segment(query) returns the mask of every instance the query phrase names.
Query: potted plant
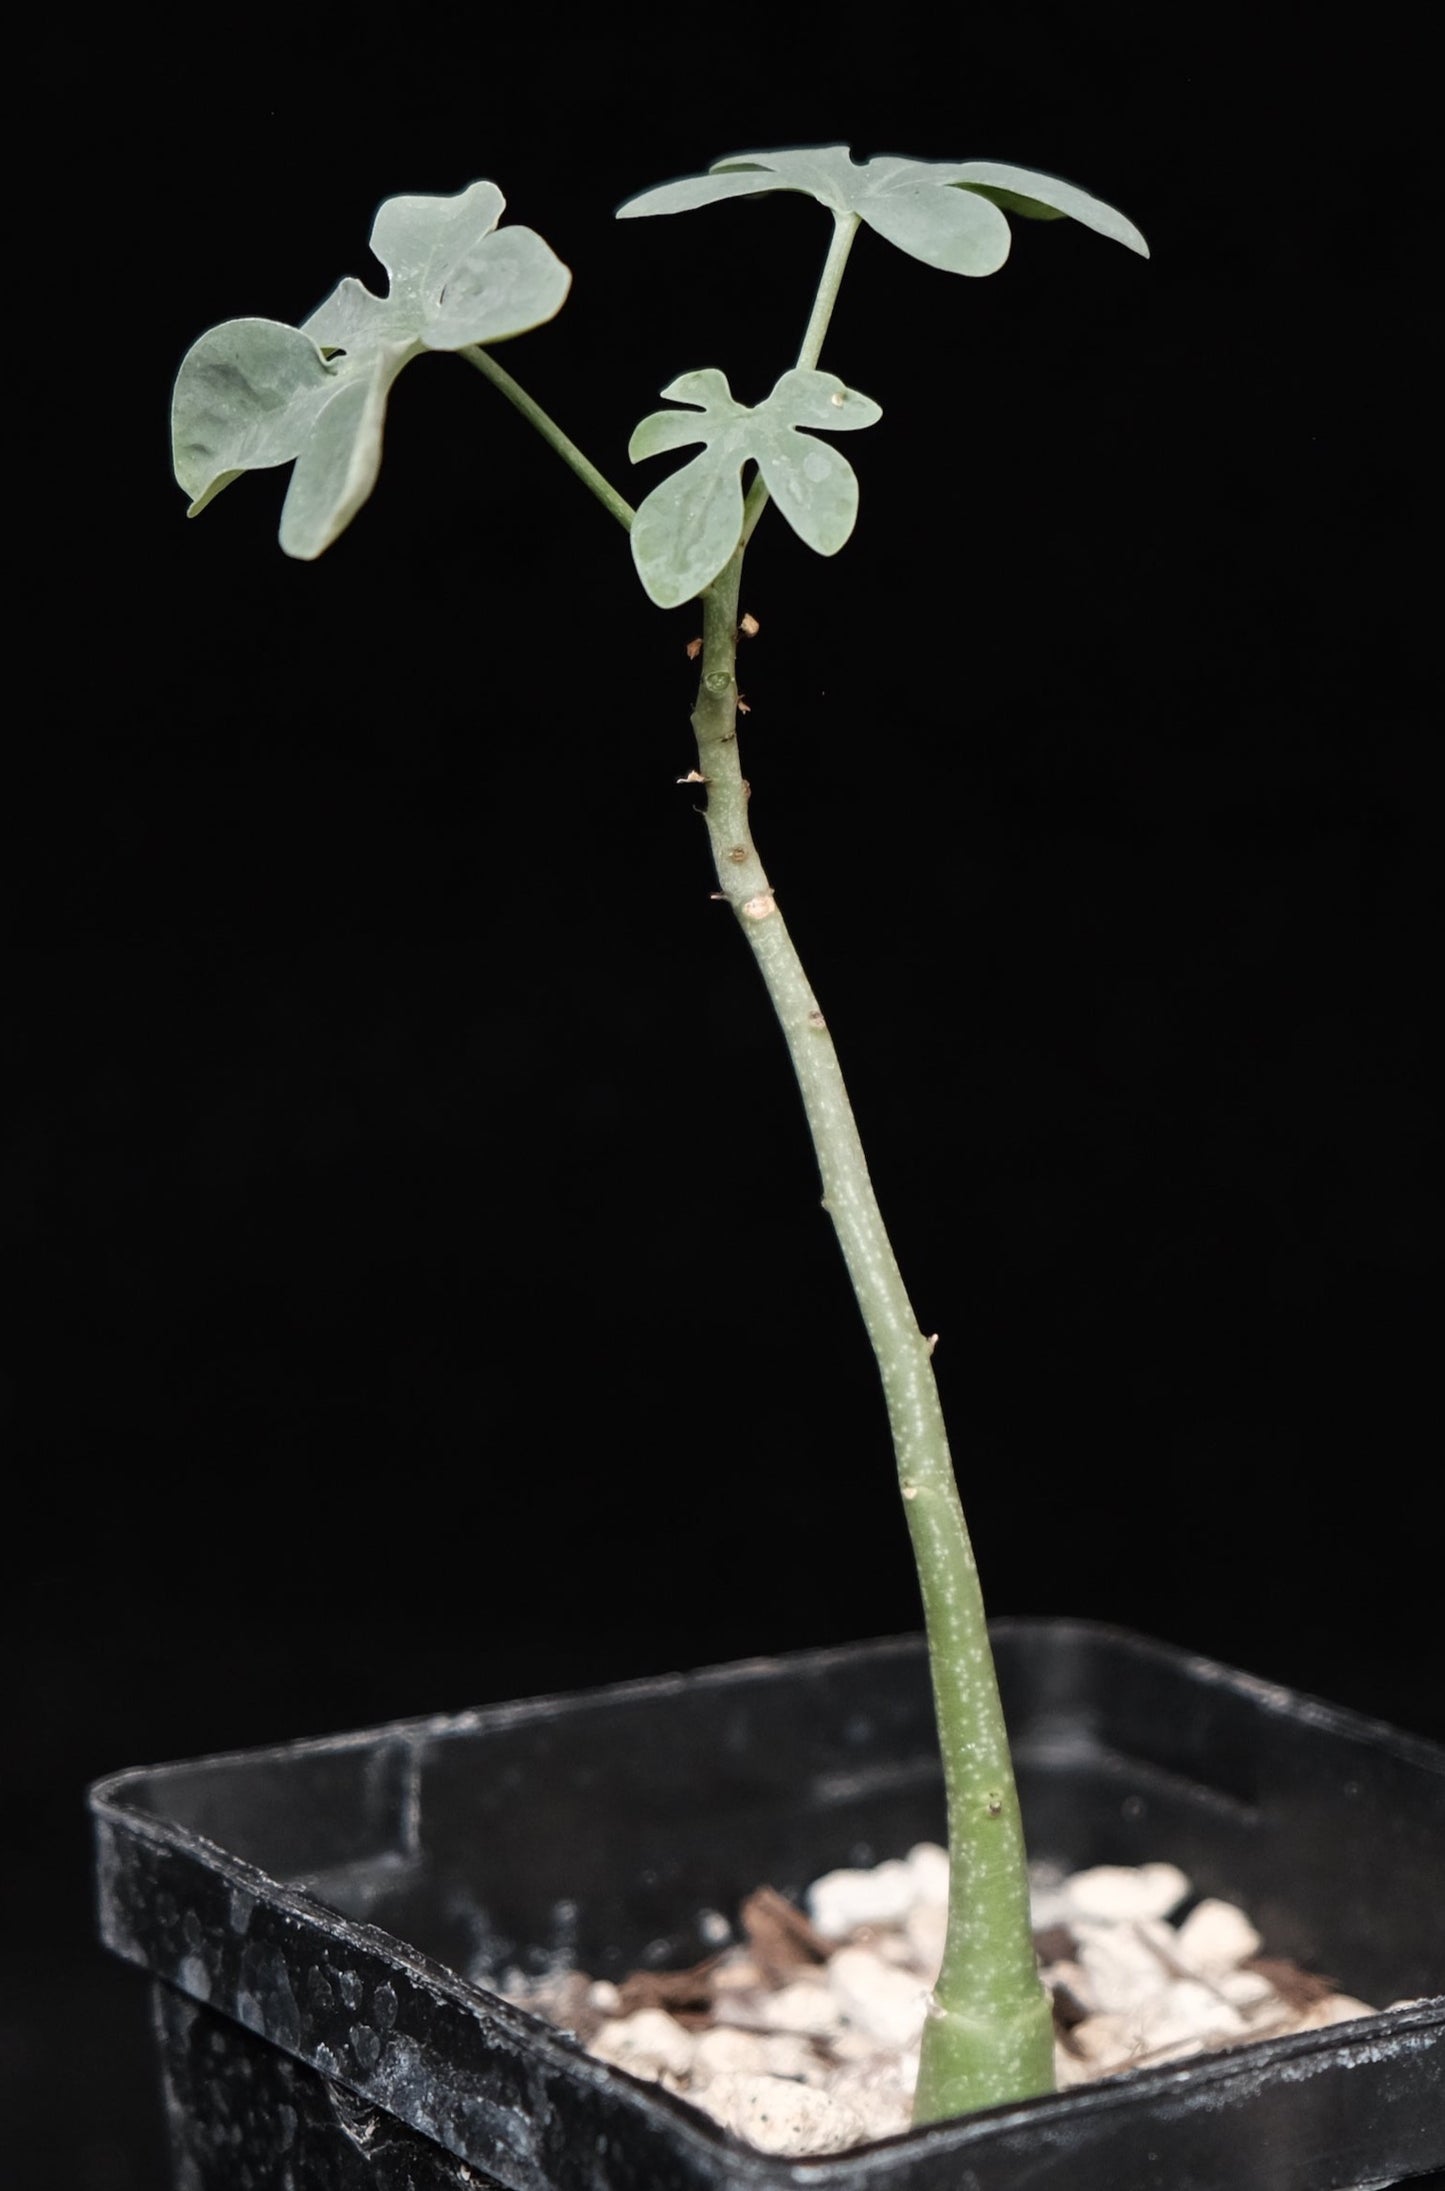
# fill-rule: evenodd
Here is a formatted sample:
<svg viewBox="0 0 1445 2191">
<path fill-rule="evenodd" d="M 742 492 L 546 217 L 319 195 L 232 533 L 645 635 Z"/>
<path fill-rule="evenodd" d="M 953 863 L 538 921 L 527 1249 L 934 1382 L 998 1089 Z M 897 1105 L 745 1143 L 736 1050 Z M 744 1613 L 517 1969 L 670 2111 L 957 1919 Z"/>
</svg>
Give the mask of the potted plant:
<svg viewBox="0 0 1445 2191">
<path fill-rule="evenodd" d="M 797 358 L 760 404 L 743 405 L 716 364 L 671 379 L 629 444 L 634 463 L 701 447 L 632 506 L 509 374 L 494 351 L 560 312 L 571 276 L 538 234 L 502 221 L 502 192 L 486 180 L 452 198 L 393 198 L 378 213 L 371 243 L 390 280 L 384 298 L 347 279 L 301 327 L 233 320 L 203 336 L 183 363 L 175 397 L 175 469 L 196 513 L 245 470 L 292 464 L 280 540 L 289 555 L 314 561 L 354 519 L 377 480 L 387 395 L 401 368 L 431 349 L 458 353 L 517 407 L 626 532 L 641 585 L 662 610 L 697 604 L 696 768 L 718 886 L 763 977 L 790 1052 L 832 1217 L 882 1378 L 927 1628 L 927 1664 L 905 1649 L 822 1656 L 775 1680 L 751 1668 L 592 1700 L 404 1729 L 105 1784 L 96 1792 L 108 1937 L 157 1972 L 182 2160 L 208 2184 L 297 2142 L 335 2182 L 385 2150 L 414 2178 L 537 2186 L 811 2181 L 905 2186 L 1005 2182 L 1027 2152 L 1031 2182 L 1181 2163 L 1201 2116 L 1228 2124 L 1196 2180 L 1239 2182 L 1241 2140 L 1317 2141 L 1344 2114 L 1331 2162 L 1296 2150 L 1260 2182 L 1347 2182 L 1440 2160 L 1419 2106 L 1443 2024 L 1436 1998 L 1369 2019 L 1369 2036 L 1279 2042 L 1264 2103 L 1256 2061 L 1148 2084 L 1125 2129 L 1120 2095 L 1053 2097 L 1054 2033 L 1032 1935 L 1017 1757 L 1035 1773 L 1038 1816 L 1082 1759 L 1094 1813 L 1163 1810 L 1167 1778 L 1266 1820 L 1275 1844 L 1292 1809 L 1319 1831 L 1318 1781 L 1377 1763 L 1391 1794 L 1369 1796 L 1372 1821 L 1394 1820 L 1393 1880 L 1423 1877 L 1440 1823 L 1440 1761 L 1424 1746 L 1250 1690 L 1243 1680 L 1104 1633 L 1018 1628 L 1000 1639 L 1012 1745 L 931 1367 L 881 1219 L 827 1021 L 803 970 L 755 843 L 740 750 L 738 648 L 753 626 L 740 591 L 746 548 L 770 500 L 806 546 L 832 557 L 853 532 L 859 484 L 832 435 L 872 427 L 880 405 L 819 363 L 849 251 L 862 224 L 928 267 L 978 277 L 1004 263 L 1011 217 L 1074 220 L 1143 255 L 1133 223 L 1070 183 L 992 162 L 853 161 L 843 147 L 742 155 L 628 201 L 622 218 L 674 215 L 779 190 L 802 192 L 828 211 L 833 236 Z M 542 1893 L 570 1904 L 589 1882 L 577 1839 L 589 1805 L 638 1807 L 640 1782 L 602 1768 L 657 1742 L 670 1762 L 687 1729 L 750 1761 L 730 1797 L 688 1828 L 652 1784 L 621 1899 L 598 1889 L 588 1930 L 597 1964 L 661 1937 L 680 1955 L 707 1897 L 720 1893 L 719 1821 L 735 1864 L 749 1815 L 765 1820 L 754 1859 L 771 1873 L 799 1862 L 769 1764 L 799 1743 L 821 1781 L 848 1780 L 860 1723 L 880 1745 L 866 1769 L 895 1784 L 889 1804 L 856 1789 L 832 1804 L 818 1865 L 919 1830 L 938 1793 L 920 1793 L 919 1726 L 932 1701 L 953 1883 L 941 1966 L 923 2027 L 914 2135 L 791 2175 L 729 2147 L 681 2109 L 446 1975 L 448 1898 L 461 1907 L 460 1846 L 473 1834 L 487 1846 L 489 1950 L 472 1967 L 540 1942 Z M 463 1762 L 560 1820 L 571 1882 L 546 1858 L 523 1887 L 499 1860 L 494 1794 L 449 1792 Z M 650 1895 L 669 1848 L 695 1859 L 699 1900 L 665 1920 Z M 1189 1803 L 1171 1819 L 1176 1848 L 1217 1888 L 1249 1871 L 1204 1852 Z M 1302 1945 L 1343 1883 L 1339 1847 L 1320 1867 Z M 1204 1730 L 1249 1759 L 1215 1773 L 1204 1765 Z M 1402 1951 L 1400 1992 L 1430 1993 L 1423 1962 Z M 1358 1958 L 1374 1919 L 1345 1929 L 1340 1952 Z M 1134 1773 L 1123 1795 L 1107 1763 L 1117 1742 Z M 1193 1732 L 1145 1739 L 1145 1725 L 1184 1718 Z M 1099 1854 L 1094 1827 L 1069 1852 Z"/>
</svg>

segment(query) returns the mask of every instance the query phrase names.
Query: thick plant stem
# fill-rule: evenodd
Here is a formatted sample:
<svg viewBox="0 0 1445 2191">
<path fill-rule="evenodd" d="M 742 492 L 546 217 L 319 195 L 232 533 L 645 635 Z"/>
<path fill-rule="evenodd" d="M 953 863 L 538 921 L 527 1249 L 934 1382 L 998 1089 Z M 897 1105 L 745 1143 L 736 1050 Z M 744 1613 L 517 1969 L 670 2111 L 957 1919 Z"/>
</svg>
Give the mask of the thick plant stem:
<svg viewBox="0 0 1445 2191">
<path fill-rule="evenodd" d="M 543 437 L 626 530 L 630 530 L 636 512 L 545 411 L 495 359 L 485 347 L 471 344 L 457 352 L 486 376 Z"/>
<path fill-rule="evenodd" d="M 952 1877 L 945 1955 L 924 2032 L 915 2121 L 928 2121 L 1053 2089 L 1052 2017 L 1037 1971 L 1031 1932 L 1022 1828 L 976 1568 L 954 1477 L 931 1359 L 933 1342 L 920 1331 L 882 1221 L 833 1041 L 783 921 L 752 838 L 736 737 L 736 653 L 741 548 L 702 598 L 704 625 L 701 683 L 693 719 L 720 895 L 731 904 L 768 987 L 792 1058 L 819 1164 L 826 1208 L 834 1224 L 880 1370 L 922 1595 L 947 1800 Z"/>
</svg>

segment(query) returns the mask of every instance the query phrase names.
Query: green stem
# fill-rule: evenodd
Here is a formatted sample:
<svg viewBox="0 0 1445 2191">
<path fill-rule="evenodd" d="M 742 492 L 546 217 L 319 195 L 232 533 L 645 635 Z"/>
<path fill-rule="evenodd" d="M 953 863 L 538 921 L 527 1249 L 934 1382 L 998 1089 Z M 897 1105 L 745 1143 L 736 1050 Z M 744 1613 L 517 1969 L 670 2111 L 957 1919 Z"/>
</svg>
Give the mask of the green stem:
<svg viewBox="0 0 1445 2191">
<path fill-rule="evenodd" d="M 921 1590 L 944 1775 L 952 1872 L 945 1953 L 924 2033 L 914 2120 L 933 2120 L 1053 2089 L 1052 2018 L 1033 1951 L 1023 1833 L 978 1576 L 954 1476 L 931 1358 L 934 1342 L 920 1331 L 883 1223 L 832 1037 L 784 923 L 753 840 L 737 742 L 736 650 L 742 547 L 702 597 L 704 620 L 702 674 L 693 718 L 719 894 L 731 904 L 763 976 L 787 1042 L 819 1163 L 825 1207 L 833 1221 L 879 1367 Z"/>
<path fill-rule="evenodd" d="M 634 510 L 546 412 L 496 361 L 489 351 L 480 345 L 469 345 L 457 353 L 471 363 L 495 385 L 567 463 L 625 529 L 630 530 L 635 514 Z"/>
<path fill-rule="evenodd" d="M 851 212 L 834 212 L 834 231 L 810 317 L 796 363 L 799 369 L 816 369 L 841 285 L 849 254 L 860 224 L 860 216 Z"/>
<path fill-rule="evenodd" d="M 815 299 L 796 363 L 798 370 L 816 368 L 841 285 L 849 254 L 860 224 L 860 216 L 849 211 L 834 212 L 834 231 Z M 768 492 L 759 474 L 752 483 L 746 499 L 741 543 L 746 545 L 769 499 Z"/>
<path fill-rule="evenodd" d="M 743 536 L 725 568 L 701 596 L 704 624 L 701 678 L 693 718 L 719 893 L 732 906 L 768 989 L 789 1049 L 819 1163 L 824 1195 L 878 1363 L 923 1601 L 948 1814 L 952 1886 L 944 1957 L 924 2031 L 914 2119 L 924 2122 L 1053 2089 L 1051 2016 L 1033 1955 L 1022 1827 L 978 1578 L 954 1476 L 931 1359 L 934 1342 L 919 1329 L 883 1223 L 833 1041 L 784 923 L 753 840 L 738 750 L 736 661 L 739 591 L 745 545 L 768 498 L 759 478 L 747 495 Z M 626 528 L 635 512 L 555 424 L 480 345 L 461 352 L 506 395 Z M 816 366 L 859 220 L 840 213 L 797 363 L 806 369 Z"/>
</svg>

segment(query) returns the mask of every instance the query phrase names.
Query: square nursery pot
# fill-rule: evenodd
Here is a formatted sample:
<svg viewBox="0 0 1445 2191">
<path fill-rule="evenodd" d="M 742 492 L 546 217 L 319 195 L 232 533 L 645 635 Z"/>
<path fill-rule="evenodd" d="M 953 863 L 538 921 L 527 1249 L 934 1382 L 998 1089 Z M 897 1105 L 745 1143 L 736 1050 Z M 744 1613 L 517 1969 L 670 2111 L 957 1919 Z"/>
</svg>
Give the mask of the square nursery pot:
<svg viewBox="0 0 1445 2191">
<path fill-rule="evenodd" d="M 1174 1649 L 1091 1623 L 1009 1621 L 993 1631 L 1032 1855 L 1066 1866 L 1170 1860 L 1204 1893 L 1242 1904 L 1274 1953 L 1327 1973 L 1357 1998 L 1404 2005 L 1352 2022 L 1154 2068 L 811 2160 L 771 2158 L 741 2144 L 681 2100 L 609 2066 L 487 1989 L 502 1971 L 568 1965 L 614 1978 L 637 1966 L 684 1967 L 707 1953 L 699 1912 L 734 1909 L 761 1882 L 795 1894 L 828 1868 L 876 1861 L 943 1834 L 942 1801 L 925 1652 L 913 1637 L 829 1650 L 110 1776 L 92 1789 L 104 1940 L 151 1975 L 177 2185 L 188 2191 L 455 2191 L 1233 2191 L 1319 2191 L 1403 2181 L 1445 2165 L 1444 1749 Z"/>
</svg>

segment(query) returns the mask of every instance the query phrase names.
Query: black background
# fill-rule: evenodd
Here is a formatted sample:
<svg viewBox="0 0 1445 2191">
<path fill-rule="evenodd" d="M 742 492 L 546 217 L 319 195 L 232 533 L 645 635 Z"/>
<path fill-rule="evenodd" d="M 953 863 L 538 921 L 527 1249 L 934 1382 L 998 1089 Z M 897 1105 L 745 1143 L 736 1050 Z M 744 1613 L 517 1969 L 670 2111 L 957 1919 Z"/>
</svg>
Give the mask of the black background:
<svg viewBox="0 0 1445 2191">
<path fill-rule="evenodd" d="M 688 789 L 692 613 L 650 607 L 615 524 L 465 364 L 421 359 L 394 391 L 381 485 L 346 537 L 312 567 L 279 554 L 280 475 L 243 479 L 192 527 L 167 470 L 166 393 L 188 342 L 231 315 L 301 319 L 346 271 L 380 282 L 364 246 L 378 200 L 493 177 L 575 271 L 569 305 L 503 359 L 634 501 L 626 437 L 678 371 L 715 363 L 755 402 L 795 355 L 829 226 L 792 195 L 616 228 L 611 209 L 633 191 L 731 152 L 819 140 L 928 158 L 993 156 L 1064 173 L 1132 214 L 1153 245 L 1149 264 L 1069 224 L 1018 225 L 1011 263 L 987 283 L 946 278 L 861 235 L 822 362 L 882 403 L 883 423 L 846 444 L 863 486 L 858 533 L 830 564 L 766 523 L 748 563 L 745 750 L 758 841 L 841 1049 L 883 1204 L 938 1368 L 991 1609 L 1105 1617 L 1441 1735 L 1431 1105 L 1423 1068 L 1438 809 L 1423 561 L 1427 244 L 1419 48 L 1379 10 L 1332 46 L 1312 10 L 966 17 L 502 18 L 423 7 L 387 19 L 156 27 L 114 48 L 43 37 L 33 79 L 58 180 L 34 179 L 55 318 L 32 350 L 43 481 L 14 729 L 4 1231 L 20 1290 L 3 1332 L 18 1769 L 5 1812 L 13 1990 L 4 2017 L 26 2184 L 123 2191 L 162 2180 L 140 1981 L 91 1948 L 83 1784 L 116 1766 L 914 1626 L 915 1596 L 874 1374 L 826 1219 L 779 1037 L 712 877 Z"/>
</svg>

